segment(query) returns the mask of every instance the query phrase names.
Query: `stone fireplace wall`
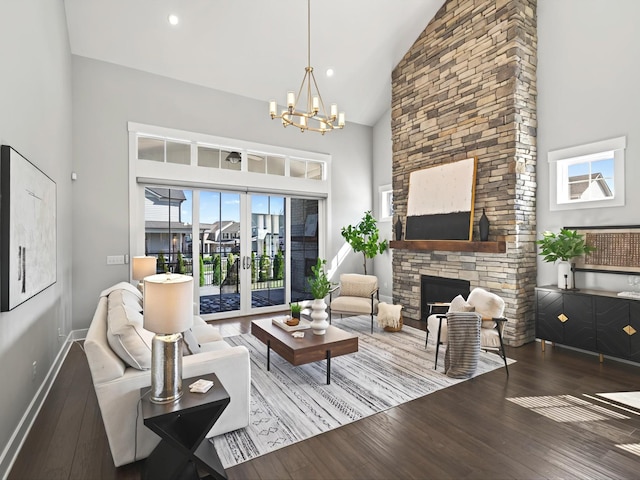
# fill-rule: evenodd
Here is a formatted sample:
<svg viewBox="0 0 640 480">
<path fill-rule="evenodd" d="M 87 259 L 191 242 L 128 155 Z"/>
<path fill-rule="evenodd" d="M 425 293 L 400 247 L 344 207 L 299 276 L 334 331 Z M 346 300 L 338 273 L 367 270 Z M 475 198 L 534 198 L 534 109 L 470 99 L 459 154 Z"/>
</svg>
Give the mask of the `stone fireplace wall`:
<svg viewBox="0 0 640 480">
<path fill-rule="evenodd" d="M 393 252 L 393 301 L 404 306 L 403 314 L 408 318 L 420 320 L 420 278 L 422 274 L 470 280 L 471 288 L 479 286 L 499 294 L 506 302 L 506 315 L 509 319 L 504 338 L 509 345 L 521 345 L 534 339 L 533 298 L 536 279 L 536 223 L 535 210 L 536 188 L 536 67 L 537 59 L 536 0 L 448 0 L 395 69 L 392 78 L 393 189 L 395 214 L 405 222 L 410 172 L 474 156 L 478 158 L 474 221 L 474 241 L 478 235 L 478 221 L 484 209 L 491 223 L 489 241 L 505 240 L 507 253 L 491 253 L 431 250 L 417 250 L 411 247 L 395 248 Z"/>
</svg>

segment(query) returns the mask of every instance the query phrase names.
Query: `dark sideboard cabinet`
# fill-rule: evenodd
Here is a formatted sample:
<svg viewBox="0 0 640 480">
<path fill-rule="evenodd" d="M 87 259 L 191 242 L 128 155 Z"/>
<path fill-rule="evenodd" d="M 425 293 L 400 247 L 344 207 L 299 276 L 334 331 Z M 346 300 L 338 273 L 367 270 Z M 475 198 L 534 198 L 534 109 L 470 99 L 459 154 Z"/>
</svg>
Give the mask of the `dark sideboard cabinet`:
<svg viewBox="0 0 640 480">
<path fill-rule="evenodd" d="M 640 300 L 619 297 L 615 292 L 592 290 L 564 290 L 550 286 L 535 288 L 536 308 L 536 337 L 542 341 L 542 347 L 544 351 L 546 341 L 599 353 L 601 362 L 604 355 L 640 362 Z"/>
</svg>

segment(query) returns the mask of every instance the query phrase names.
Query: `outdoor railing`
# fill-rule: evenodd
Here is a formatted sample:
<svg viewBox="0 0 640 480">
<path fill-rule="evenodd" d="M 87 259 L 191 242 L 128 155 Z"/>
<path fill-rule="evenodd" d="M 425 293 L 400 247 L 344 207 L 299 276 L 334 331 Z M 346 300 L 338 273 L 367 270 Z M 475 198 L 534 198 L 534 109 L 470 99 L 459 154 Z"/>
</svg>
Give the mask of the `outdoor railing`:
<svg viewBox="0 0 640 480">
<path fill-rule="evenodd" d="M 202 265 L 204 280 L 204 286 L 219 286 L 227 277 L 227 271 L 228 265 L 227 260 L 228 256 L 220 256 L 220 272 L 218 281 L 214 283 L 214 264 L 209 262 L 204 262 Z M 277 288 L 282 288 L 284 285 L 284 279 L 277 279 L 269 278 L 265 280 L 252 279 L 252 290 L 259 290 Z M 183 258 L 184 269 L 182 274 L 193 276 L 193 265 L 190 257 L 185 255 Z M 178 272 L 178 261 L 164 261 L 169 272 Z M 256 277 L 260 269 L 260 257 L 256 257 L 254 261 Z M 270 266 L 273 267 L 273 257 L 268 256 Z M 156 256 L 160 254 L 149 253 L 149 255 Z M 236 255 L 236 262 L 240 261 Z M 160 272 L 160 264 L 158 268 Z"/>
</svg>

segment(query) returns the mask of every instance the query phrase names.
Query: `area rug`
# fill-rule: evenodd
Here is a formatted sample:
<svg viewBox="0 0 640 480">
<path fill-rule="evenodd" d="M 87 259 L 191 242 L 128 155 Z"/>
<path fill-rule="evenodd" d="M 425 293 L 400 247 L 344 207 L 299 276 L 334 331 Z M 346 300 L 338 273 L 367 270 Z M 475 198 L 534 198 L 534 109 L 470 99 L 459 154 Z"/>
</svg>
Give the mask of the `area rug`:
<svg viewBox="0 0 640 480">
<path fill-rule="evenodd" d="M 333 324 L 344 330 L 357 334 L 359 338 L 359 349 L 357 353 L 331 358 L 331 384 L 326 386 L 326 362 L 322 361 L 295 367 L 275 353 L 271 353 L 271 371 L 266 371 L 266 346 L 250 334 L 246 334 L 224 338 L 230 345 L 244 345 L 249 349 L 251 361 L 251 406 L 249 426 L 211 439 L 225 468 L 232 466 L 379 412 L 464 381 L 447 377 L 443 372 L 444 348 L 440 351 L 438 370 L 433 369 L 435 346 L 431 341 L 425 350 L 425 332 L 405 325 L 400 332 L 385 332 L 378 328 L 370 334 L 370 317 L 334 318 Z M 496 354 L 481 352 L 476 376 L 504 366 L 503 360 Z"/>
<path fill-rule="evenodd" d="M 619 392 L 597 393 L 598 396 L 609 399 L 621 404 L 640 410 L 640 391 L 630 391 L 628 392 Z"/>
</svg>

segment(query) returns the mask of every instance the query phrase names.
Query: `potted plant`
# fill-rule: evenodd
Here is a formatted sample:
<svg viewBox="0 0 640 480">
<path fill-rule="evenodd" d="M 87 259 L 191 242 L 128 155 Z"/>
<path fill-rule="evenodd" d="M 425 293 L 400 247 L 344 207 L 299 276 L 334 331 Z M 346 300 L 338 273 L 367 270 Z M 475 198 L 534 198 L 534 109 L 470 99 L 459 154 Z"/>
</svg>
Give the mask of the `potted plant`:
<svg viewBox="0 0 640 480">
<path fill-rule="evenodd" d="M 311 306 L 312 310 L 311 316 L 312 320 L 311 324 L 311 328 L 316 335 L 324 335 L 329 324 L 327 320 L 326 305 L 324 299 L 332 288 L 333 284 L 329 280 L 323 267 L 327 261 L 318 257 L 316 265 L 311 266 L 312 275 L 307 280 L 309 290 L 312 295 L 314 300 Z"/>
<path fill-rule="evenodd" d="M 387 240 L 379 241 L 379 231 L 376 219 L 372 216 L 370 211 L 367 211 L 359 223 L 354 226 L 350 225 L 342 228 L 341 234 L 349 244 L 355 252 L 362 252 L 364 260 L 364 274 L 367 274 L 366 262 L 367 258 L 374 258 L 378 253 L 382 253 L 387 249 L 388 245 Z"/>
<path fill-rule="evenodd" d="M 575 287 L 571 273 L 576 264 L 570 261 L 577 257 L 590 253 L 595 250 L 595 247 L 588 245 L 583 236 L 576 231 L 563 228 L 559 233 L 555 233 L 548 231 L 542 233 L 543 238 L 535 242 L 540 246 L 539 255 L 543 256 L 544 261 L 552 263 L 558 261 L 558 288 L 571 289 Z"/>
<path fill-rule="evenodd" d="M 300 318 L 302 307 L 299 302 L 292 302 L 294 303 L 290 303 L 290 307 L 291 317 L 294 318 L 300 319 Z"/>
</svg>

